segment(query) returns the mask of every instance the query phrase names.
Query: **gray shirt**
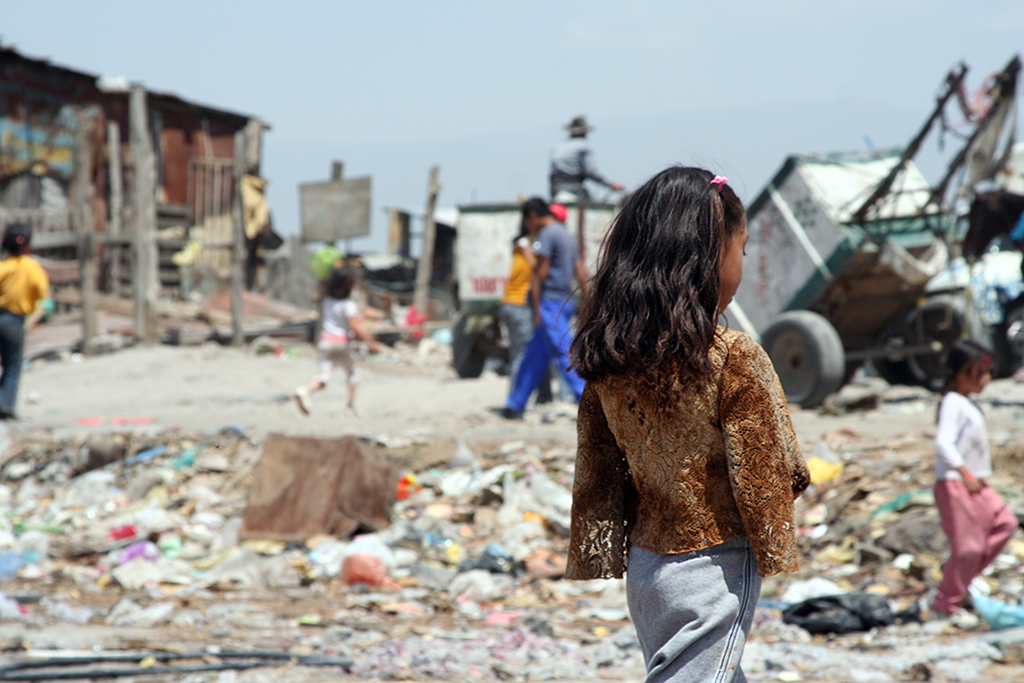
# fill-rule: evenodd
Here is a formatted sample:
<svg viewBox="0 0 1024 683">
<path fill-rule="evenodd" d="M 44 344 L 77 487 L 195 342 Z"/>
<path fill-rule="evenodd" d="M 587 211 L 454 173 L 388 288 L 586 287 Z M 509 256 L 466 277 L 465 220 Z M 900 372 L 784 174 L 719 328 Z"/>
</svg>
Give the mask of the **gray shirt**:
<svg viewBox="0 0 1024 683">
<path fill-rule="evenodd" d="M 584 138 L 576 137 L 571 137 L 557 144 L 552 153 L 550 176 L 552 197 L 560 190 L 567 190 L 573 192 L 581 191 L 585 180 L 589 179 L 609 187 L 611 183 L 599 173 L 593 163 L 589 146 Z"/>
<path fill-rule="evenodd" d="M 563 302 L 569 299 L 573 292 L 576 262 L 580 259 L 576 243 L 564 225 L 559 222 L 552 222 L 542 228 L 534 241 L 533 250 L 536 254 L 551 261 L 548 276 L 541 284 L 541 300 L 552 300 Z"/>
</svg>

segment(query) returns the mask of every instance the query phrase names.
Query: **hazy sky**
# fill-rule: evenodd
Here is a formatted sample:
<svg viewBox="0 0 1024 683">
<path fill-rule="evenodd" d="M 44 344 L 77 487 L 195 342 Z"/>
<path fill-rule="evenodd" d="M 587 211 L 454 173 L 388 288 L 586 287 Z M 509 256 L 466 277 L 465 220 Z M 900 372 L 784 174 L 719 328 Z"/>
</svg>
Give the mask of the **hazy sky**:
<svg viewBox="0 0 1024 683">
<path fill-rule="evenodd" d="M 585 113 L 596 129 L 591 137 L 599 167 L 631 188 L 670 163 L 698 164 L 728 176 L 743 198 L 750 201 L 789 154 L 905 145 L 928 116 L 946 73 L 960 61 L 968 63 L 970 92 L 1024 48 L 1024 3 L 1017 0 L 828 0 L 607 2 L 601 0 L 477 2 L 368 0 L 360 2 L 225 0 L 139 2 L 0 0 L 0 40 L 28 55 L 92 73 L 119 76 L 214 107 L 258 116 L 274 128 L 265 134 L 264 171 L 276 226 L 284 234 L 298 231 L 298 183 L 328 179 L 332 159 L 344 160 L 346 176 L 373 176 L 373 235 L 351 243 L 356 250 L 383 251 L 387 205 L 423 211 L 429 166 L 440 164 L 443 187 L 438 203 L 445 206 L 484 201 L 509 202 L 522 195 L 545 193 L 549 150 L 570 118 Z M 943 154 L 934 135 L 920 158 L 924 173 L 934 181 L 956 141 L 949 137 Z"/>
</svg>

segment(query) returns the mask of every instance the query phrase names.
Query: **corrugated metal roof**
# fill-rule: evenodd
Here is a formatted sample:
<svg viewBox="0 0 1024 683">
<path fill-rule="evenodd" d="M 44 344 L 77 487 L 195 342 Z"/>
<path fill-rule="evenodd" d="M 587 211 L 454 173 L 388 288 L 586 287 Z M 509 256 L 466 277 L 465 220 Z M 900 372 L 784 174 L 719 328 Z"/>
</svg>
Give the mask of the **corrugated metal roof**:
<svg viewBox="0 0 1024 683">
<path fill-rule="evenodd" d="M 128 92 L 107 88 L 110 78 L 96 75 L 52 63 L 48 60 L 44 59 L 28 57 L 5 45 L 0 45 L 0 57 L 5 56 L 21 60 L 82 79 L 88 79 L 94 81 L 100 99 L 104 97 L 111 99 L 124 99 L 128 97 Z M 255 116 L 220 109 L 186 100 L 172 93 L 158 92 L 147 89 L 147 93 L 151 98 L 160 102 L 166 107 L 173 108 L 194 109 L 211 116 L 217 116 L 236 120 L 239 125 L 244 125 L 246 121 L 253 119 L 258 120 L 265 129 L 270 130 L 270 125 Z M 123 77 L 119 77 L 115 80 L 121 81 Z"/>
</svg>

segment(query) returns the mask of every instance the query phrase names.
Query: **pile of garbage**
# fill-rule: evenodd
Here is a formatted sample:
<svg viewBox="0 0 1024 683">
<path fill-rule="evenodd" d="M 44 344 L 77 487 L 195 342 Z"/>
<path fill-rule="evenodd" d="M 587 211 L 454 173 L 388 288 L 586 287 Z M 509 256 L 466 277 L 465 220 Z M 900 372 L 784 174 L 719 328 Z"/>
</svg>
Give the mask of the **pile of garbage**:
<svg viewBox="0 0 1024 683">
<path fill-rule="evenodd" d="M 261 648 L 352 659 L 351 672 L 363 679 L 391 678 L 520 680 L 643 677 L 643 662 L 627 610 L 623 581 L 563 581 L 571 503 L 574 449 L 516 441 L 496 445 L 432 444 L 412 435 L 383 435 L 359 440 L 369 454 L 395 470 L 384 491 L 367 492 L 390 501 L 390 523 L 340 536 L 323 533 L 297 539 L 252 537 L 243 526 L 266 444 L 250 439 L 240 427 L 229 427 L 214 433 L 128 431 L 61 440 L 45 433 L 22 435 L 5 451 L 0 468 L 0 617 L 25 628 L 0 632 L 4 649 L 71 649 L 66 633 L 46 629 L 54 624 L 155 629 L 150 647 L 236 649 Z M 1020 660 L 1024 620 L 1023 540 L 1015 536 L 991 569 L 972 586 L 976 609 L 985 622 L 974 631 L 959 631 L 943 621 L 921 622 L 918 607 L 938 581 L 946 548 L 931 495 L 932 434 L 912 434 L 882 443 L 845 429 L 828 434 L 807 453 L 813 484 L 796 505 L 803 562 L 798 573 L 766 578 L 744 667 L 752 679 L 813 680 L 838 670 L 859 672 L 858 681 L 922 671 L 952 680 L 975 680 L 991 662 Z M 990 482 L 1013 509 L 1024 509 L 1024 494 L 1014 485 L 1024 473 L 1024 444 L 1008 435 L 993 435 L 996 477 Z M 323 474 L 280 472 L 281 492 L 304 477 Z M 124 647 L 123 641 L 96 641 L 103 648 Z"/>
</svg>

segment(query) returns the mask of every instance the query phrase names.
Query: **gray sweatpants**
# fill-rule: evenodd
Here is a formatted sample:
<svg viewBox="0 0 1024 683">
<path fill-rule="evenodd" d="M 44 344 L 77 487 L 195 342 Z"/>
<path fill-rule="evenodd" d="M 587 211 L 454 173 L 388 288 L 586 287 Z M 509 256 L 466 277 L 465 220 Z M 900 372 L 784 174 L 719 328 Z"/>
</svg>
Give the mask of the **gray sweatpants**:
<svg viewBox="0 0 1024 683">
<path fill-rule="evenodd" d="M 630 549 L 626 582 L 628 604 L 648 670 L 647 683 L 671 681 L 679 683 L 712 682 L 716 683 L 745 682 L 746 678 L 740 667 L 743 650 L 749 633 L 760 591 L 761 581 L 747 537 L 741 537 L 704 550 L 678 554 L 661 554 L 632 545 Z"/>
</svg>

